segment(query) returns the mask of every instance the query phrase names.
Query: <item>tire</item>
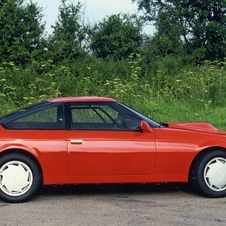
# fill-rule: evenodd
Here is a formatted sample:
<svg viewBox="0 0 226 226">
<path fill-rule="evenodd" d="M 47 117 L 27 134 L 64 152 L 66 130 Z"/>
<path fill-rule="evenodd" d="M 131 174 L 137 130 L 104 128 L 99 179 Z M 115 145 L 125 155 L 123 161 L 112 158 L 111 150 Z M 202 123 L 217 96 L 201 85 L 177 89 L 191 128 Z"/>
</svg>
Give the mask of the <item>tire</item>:
<svg viewBox="0 0 226 226">
<path fill-rule="evenodd" d="M 24 155 L 16 153 L 12 153 L 4 156 L 0 158 L 0 197 L 3 201 L 7 202 L 14 203 L 24 202 L 30 199 L 38 190 L 41 183 L 41 174 L 35 162 L 30 158 Z"/>
<path fill-rule="evenodd" d="M 196 158 L 192 166 L 190 177 L 190 181 L 195 189 L 200 193 L 205 196 L 207 197 L 216 198 L 225 197 L 226 195 L 226 151 L 216 149 L 209 152 L 205 152 Z"/>
</svg>

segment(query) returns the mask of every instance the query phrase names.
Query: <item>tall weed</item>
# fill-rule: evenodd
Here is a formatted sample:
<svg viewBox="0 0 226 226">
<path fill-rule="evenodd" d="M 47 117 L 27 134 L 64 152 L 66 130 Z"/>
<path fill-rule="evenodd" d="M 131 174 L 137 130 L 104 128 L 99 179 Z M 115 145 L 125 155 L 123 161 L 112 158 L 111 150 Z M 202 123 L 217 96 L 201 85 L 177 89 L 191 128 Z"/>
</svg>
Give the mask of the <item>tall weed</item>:
<svg viewBox="0 0 226 226">
<path fill-rule="evenodd" d="M 18 67 L 11 62 L 0 65 L 0 100 L 2 108 L 0 113 L 41 100 L 61 96 L 106 96 L 114 98 L 142 112 L 146 115 L 161 121 L 207 121 L 212 123 L 220 128 L 226 128 L 224 121 L 224 111 L 226 107 L 226 62 L 206 62 L 202 65 L 198 66 L 188 65 L 184 66 L 181 61 L 172 57 L 153 63 L 152 67 L 148 65 L 144 67 L 145 61 L 140 54 L 131 54 L 129 58 L 119 61 L 104 60 L 95 58 L 80 59 L 73 62 L 63 62 L 59 65 L 55 65 L 54 61 L 40 62 L 33 62 L 25 68 Z"/>
</svg>

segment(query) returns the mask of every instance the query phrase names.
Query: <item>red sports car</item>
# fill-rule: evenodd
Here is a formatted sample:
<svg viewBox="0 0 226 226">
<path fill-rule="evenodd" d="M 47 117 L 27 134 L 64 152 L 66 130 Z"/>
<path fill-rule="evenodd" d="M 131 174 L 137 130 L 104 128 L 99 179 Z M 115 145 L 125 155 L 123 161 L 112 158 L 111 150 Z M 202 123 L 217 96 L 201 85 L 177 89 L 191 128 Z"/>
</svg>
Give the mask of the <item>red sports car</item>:
<svg viewBox="0 0 226 226">
<path fill-rule="evenodd" d="M 62 97 L 48 100 L 16 111 L 0 118 L 0 198 L 7 202 L 22 202 L 31 198 L 37 191 L 40 185 L 120 183 L 150 183 L 173 182 L 190 182 L 204 195 L 210 197 L 221 197 L 226 196 L 226 132 L 220 131 L 207 123 L 189 123 L 169 124 L 157 122 L 120 103 L 114 99 L 102 97 Z"/>
</svg>

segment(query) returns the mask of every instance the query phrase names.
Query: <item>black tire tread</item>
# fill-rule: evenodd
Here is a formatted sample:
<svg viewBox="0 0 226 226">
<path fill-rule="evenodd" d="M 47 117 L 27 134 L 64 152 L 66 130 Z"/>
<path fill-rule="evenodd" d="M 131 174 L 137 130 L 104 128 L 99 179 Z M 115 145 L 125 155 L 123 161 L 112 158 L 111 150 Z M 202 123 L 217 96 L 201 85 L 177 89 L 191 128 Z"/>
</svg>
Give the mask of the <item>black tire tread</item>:
<svg viewBox="0 0 226 226">
<path fill-rule="evenodd" d="M 202 177 L 204 168 L 206 163 L 210 161 L 212 158 L 219 157 L 224 157 L 226 160 L 226 151 L 224 151 L 219 149 L 216 149 L 201 153 L 195 160 L 193 163 L 191 168 L 189 181 L 195 191 L 206 197 L 215 198 L 225 197 L 226 195 L 226 190 L 218 192 L 212 190 L 207 187 L 204 181 L 204 178 Z"/>
<path fill-rule="evenodd" d="M 5 155 L 4 156 L 0 158 L 0 167 L 8 161 L 17 160 L 21 161 L 27 164 L 31 169 L 33 173 L 33 184 L 32 186 L 27 193 L 20 196 L 16 196 L 14 197 L 6 194 L 0 190 L 0 197 L 3 201 L 13 203 L 19 203 L 27 201 L 37 192 L 41 184 L 41 174 L 39 169 L 37 165 L 33 159 L 25 155 L 18 153 L 13 153 Z"/>
</svg>

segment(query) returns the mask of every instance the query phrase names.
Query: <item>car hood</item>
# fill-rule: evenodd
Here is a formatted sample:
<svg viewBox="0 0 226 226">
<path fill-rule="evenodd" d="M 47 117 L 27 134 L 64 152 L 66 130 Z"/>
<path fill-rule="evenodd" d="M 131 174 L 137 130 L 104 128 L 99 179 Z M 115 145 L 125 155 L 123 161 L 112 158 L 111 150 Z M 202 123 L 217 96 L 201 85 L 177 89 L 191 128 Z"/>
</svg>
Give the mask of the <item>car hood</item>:
<svg viewBox="0 0 226 226">
<path fill-rule="evenodd" d="M 221 131 L 216 128 L 212 125 L 208 123 L 200 122 L 195 122 L 191 123 L 187 122 L 189 123 L 180 123 L 168 124 L 168 128 L 179 129 L 195 131 L 203 132 L 214 133 L 226 135 L 226 133 L 225 131 Z"/>
</svg>

